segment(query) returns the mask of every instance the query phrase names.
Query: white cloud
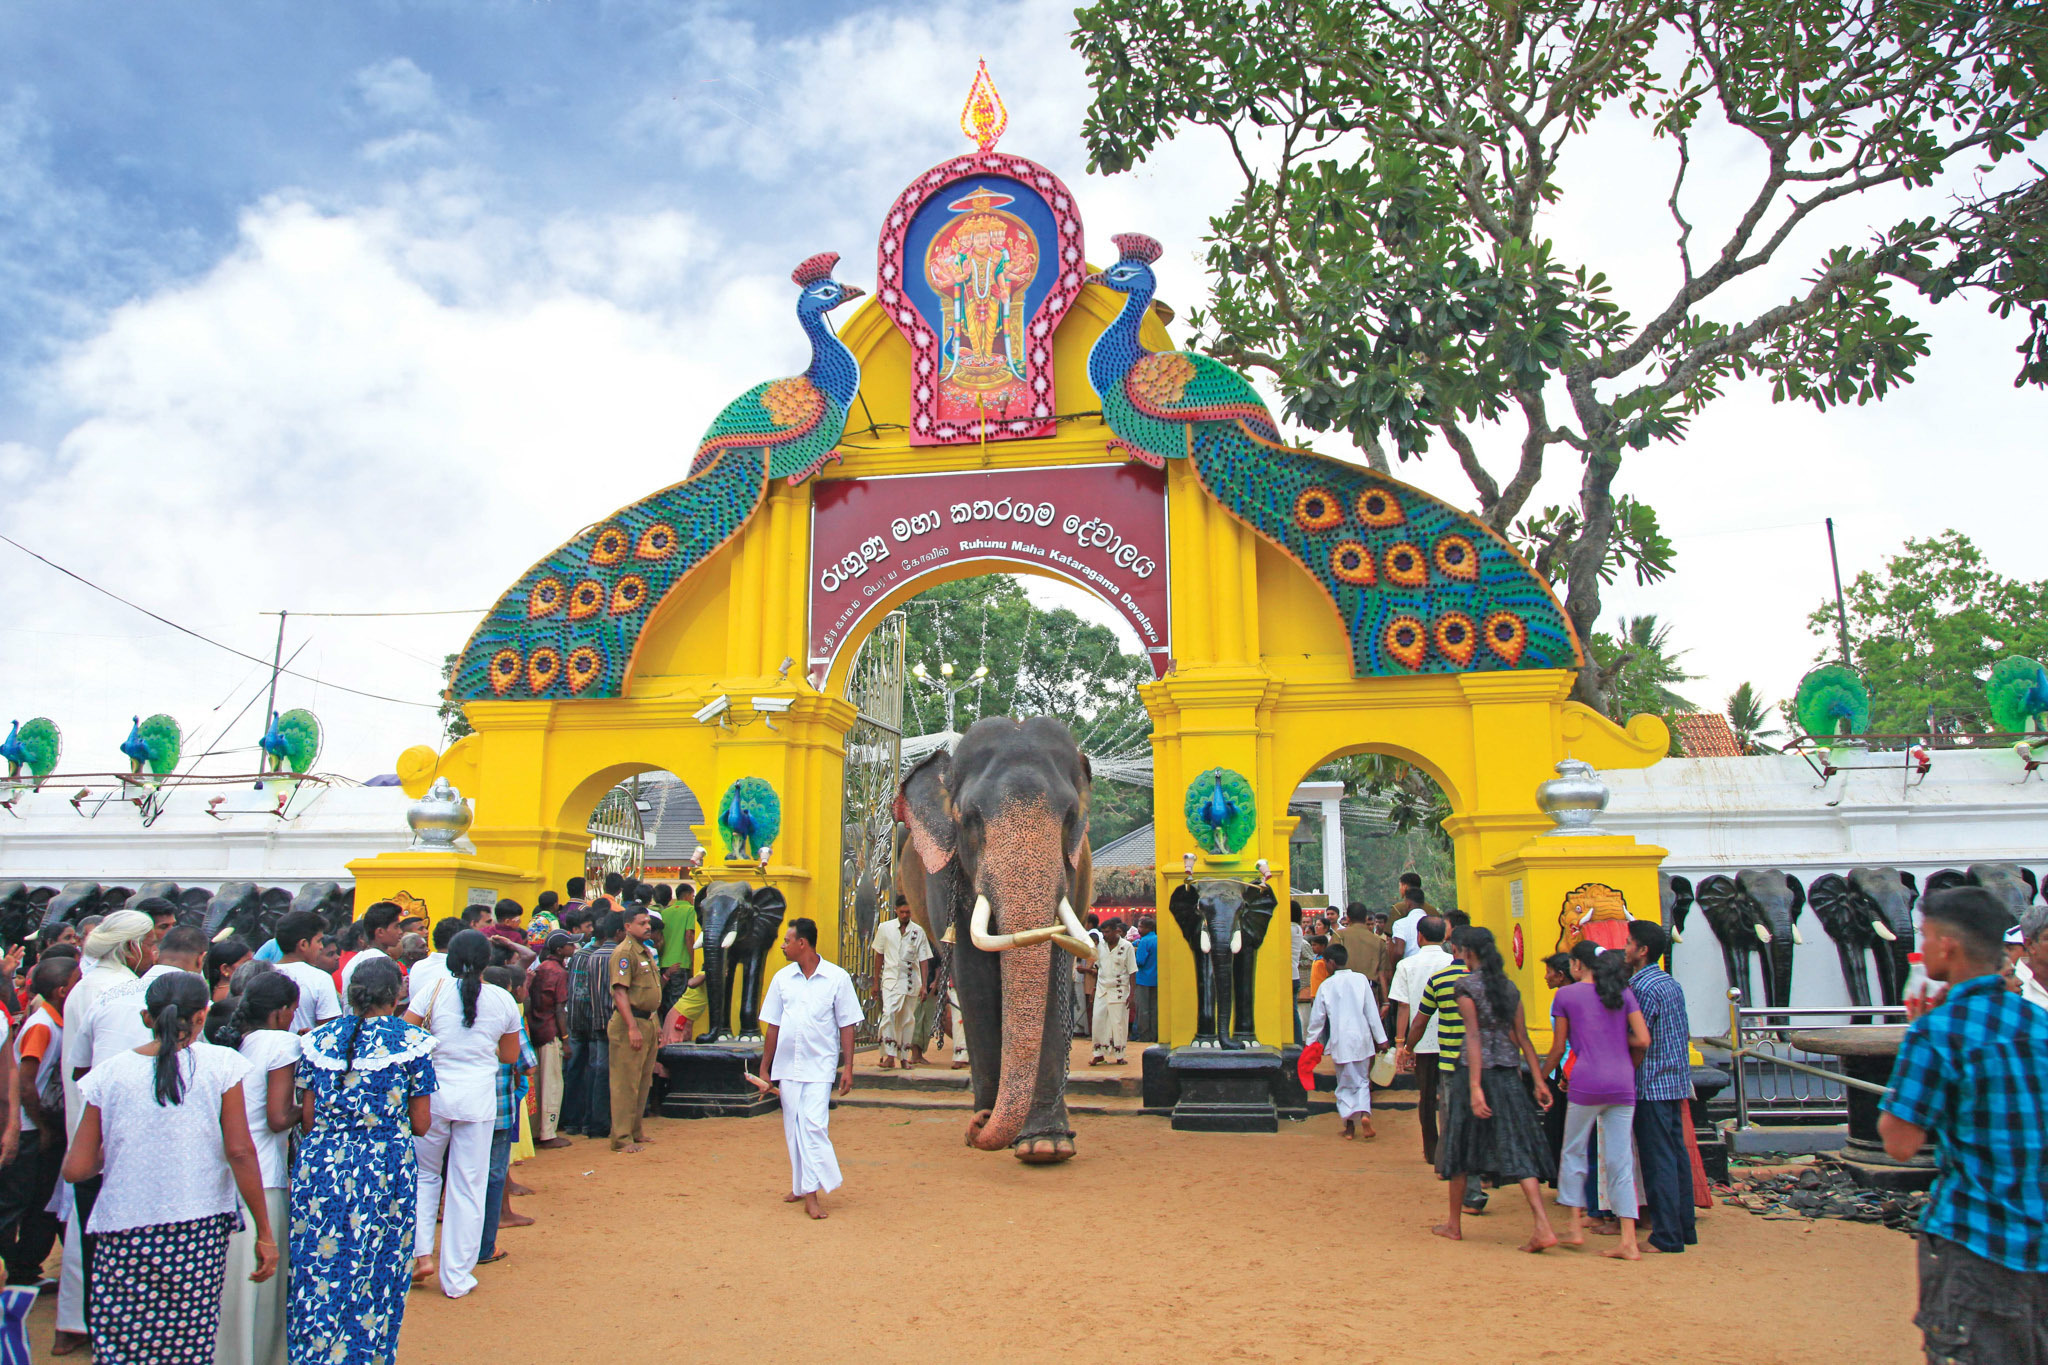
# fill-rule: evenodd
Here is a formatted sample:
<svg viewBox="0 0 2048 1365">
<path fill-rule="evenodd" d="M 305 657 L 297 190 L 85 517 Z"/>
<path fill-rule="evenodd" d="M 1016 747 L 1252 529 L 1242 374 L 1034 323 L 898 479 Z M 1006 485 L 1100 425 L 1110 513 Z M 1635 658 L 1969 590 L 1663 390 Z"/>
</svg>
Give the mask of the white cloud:
<svg viewBox="0 0 2048 1365">
<path fill-rule="evenodd" d="M 433 78 L 409 58 L 399 56 L 364 68 L 356 75 L 356 87 L 365 106 L 373 113 L 391 119 L 416 118 L 438 110 L 439 102 Z"/>
</svg>

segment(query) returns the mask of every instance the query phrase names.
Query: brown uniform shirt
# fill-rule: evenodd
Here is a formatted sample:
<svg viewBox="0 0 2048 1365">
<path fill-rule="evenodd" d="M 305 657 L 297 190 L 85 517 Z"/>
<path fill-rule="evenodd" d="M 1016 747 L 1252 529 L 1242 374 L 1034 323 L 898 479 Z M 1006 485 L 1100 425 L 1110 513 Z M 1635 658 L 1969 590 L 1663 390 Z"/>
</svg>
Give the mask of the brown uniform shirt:
<svg viewBox="0 0 2048 1365">
<path fill-rule="evenodd" d="M 1386 941 L 1364 923 L 1345 924 L 1338 937 L 1346 948 L 1349 968 L 1377 982 L 1386 978 L 1390 954 Z"/>
<path fill-rule="evenodd" d="M 660 1005 L 661 997 L 660 967 L 649 946 L 629 937 L 621 942 L 613 954 L 608 979 L 608 988 L 621 987 L 626 988 L 629 1007 L 641 1018 L 651 1018 Z"/>
</svg>

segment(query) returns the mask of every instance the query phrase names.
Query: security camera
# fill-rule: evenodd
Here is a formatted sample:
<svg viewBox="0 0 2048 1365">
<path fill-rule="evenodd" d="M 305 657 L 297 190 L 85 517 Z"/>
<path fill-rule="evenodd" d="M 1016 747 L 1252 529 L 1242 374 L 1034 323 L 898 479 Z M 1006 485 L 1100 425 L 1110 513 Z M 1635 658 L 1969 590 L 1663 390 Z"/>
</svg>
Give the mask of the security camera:
<svg viewBox="0 0 2048 1365">
<path fill-rule="evenodd" d="M 730 699 L 724 694 L 720 694 L 694 713 L 693 719 L 699 723 L 708 724 L 713 722 L 730 710 Z"/>
<path fill-rule="evenodd" d="M 750 699 L 751 706 L 757 712 L 769 712 L 780 713 L 789 711 L 792 707 L 794 699 L 789 697 L 755 696 Z"/>
</svg>

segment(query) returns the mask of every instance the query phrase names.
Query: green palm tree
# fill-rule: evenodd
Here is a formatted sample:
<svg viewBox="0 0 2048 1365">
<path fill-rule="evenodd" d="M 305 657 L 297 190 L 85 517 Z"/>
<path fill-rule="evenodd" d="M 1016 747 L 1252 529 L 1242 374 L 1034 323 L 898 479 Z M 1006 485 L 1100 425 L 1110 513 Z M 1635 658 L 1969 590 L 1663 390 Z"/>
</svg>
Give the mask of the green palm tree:
<svg viewBox="0 0 2048 1365">
<path fill-rule="evenodd" d="M 1697 676 L 1685 672 L 1676 661 L 1687 651 L 1671 649 L 1672 626 L 1659 623 L 1654 613 L 1617 618 L 1615 635 L 1594 632 L 1590 645 L 1600 672 L 1609 718 L 1622 722 L 1638 712 L 1667 717 L 1678 712 L 1696 712 L 1701 708 L 1672 689 L 1673 685 L 1695 680 Z"/>
<path fill-rule="evenodd" d="M 1770 725 L 1770 709 L 1760 700 L 1750 682 L 1745 681 L 1727 698 L 1726 715 L 1745 754 L 1777 752 L 1773 747 L 1762 743 L 1763 739 L 1782 735 L 1783 730 Z"/>
</svg>

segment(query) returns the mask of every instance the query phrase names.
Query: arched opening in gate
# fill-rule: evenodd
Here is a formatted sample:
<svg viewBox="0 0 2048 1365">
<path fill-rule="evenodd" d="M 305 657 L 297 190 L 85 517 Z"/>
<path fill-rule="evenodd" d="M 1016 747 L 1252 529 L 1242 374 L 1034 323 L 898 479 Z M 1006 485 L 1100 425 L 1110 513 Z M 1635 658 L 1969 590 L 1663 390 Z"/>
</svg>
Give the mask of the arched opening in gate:
<svg viewBox="0 0 2048 1365">
<path fill-rule="evenodd" d="M 1426 765 L 1404 755 L 1373 749 L 1333 754 L 1315 766 L 1295 789 L 1288 810 L 1300 820 L 1290 838 L 1289 862 L 1296 891 L 1320 894 L 1338 912 L 1355 903 L 1398 918 L 1403 874 L 1419 877 L 1429 905 L 1437 909 L 1459 908 L 1456 850 L 1444 823 L 1454 814 L 1448 795 Z"/>
</svg>

